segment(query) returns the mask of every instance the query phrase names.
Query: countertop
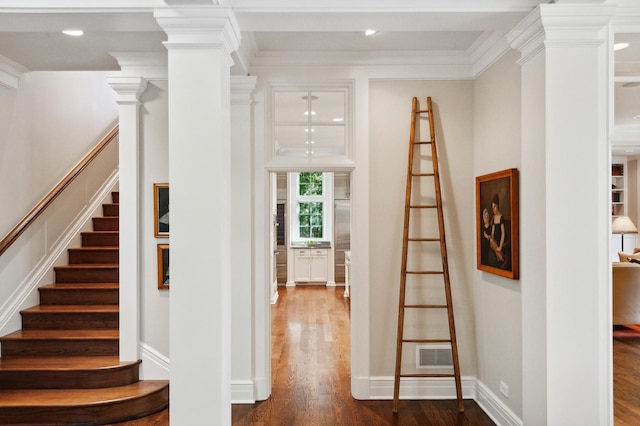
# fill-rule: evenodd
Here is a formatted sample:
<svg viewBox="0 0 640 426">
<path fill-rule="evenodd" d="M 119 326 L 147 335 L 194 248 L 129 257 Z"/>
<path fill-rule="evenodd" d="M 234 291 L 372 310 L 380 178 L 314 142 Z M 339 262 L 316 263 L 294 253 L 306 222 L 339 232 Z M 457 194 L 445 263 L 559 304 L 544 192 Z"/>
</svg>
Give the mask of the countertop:
<svg viewBox="0 0 640 426">
<path fill-rule="evenodd" d="M 331 242 L 329 241 L 319 241 L 311 243 L 310 242 L 302 241 L 295 241 L 290 243 L 290 248 L 295 249 L 302 249 L 325 248 L 331 248 Z"/>
</svg>

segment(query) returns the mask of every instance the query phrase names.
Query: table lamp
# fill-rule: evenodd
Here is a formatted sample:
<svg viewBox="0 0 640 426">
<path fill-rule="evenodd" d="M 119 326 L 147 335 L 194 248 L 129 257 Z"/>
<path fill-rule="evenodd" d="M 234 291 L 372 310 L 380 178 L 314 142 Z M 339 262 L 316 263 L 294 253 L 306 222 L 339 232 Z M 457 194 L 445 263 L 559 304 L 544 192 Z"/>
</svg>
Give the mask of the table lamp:
<svg viewBox="0 0 640 426">
<path fill-rule="evenodd" d="M 638 230 L 631 220 L 628 216 L 619 216 L 614 219 L 611 226 L 612 228 L 612 233 L 617 234 L 622 234 L 621 236 L 622 242 L 621 249 L 624 253 L 624 234 L 634 233 L 638 233 Z"/>
</svg>

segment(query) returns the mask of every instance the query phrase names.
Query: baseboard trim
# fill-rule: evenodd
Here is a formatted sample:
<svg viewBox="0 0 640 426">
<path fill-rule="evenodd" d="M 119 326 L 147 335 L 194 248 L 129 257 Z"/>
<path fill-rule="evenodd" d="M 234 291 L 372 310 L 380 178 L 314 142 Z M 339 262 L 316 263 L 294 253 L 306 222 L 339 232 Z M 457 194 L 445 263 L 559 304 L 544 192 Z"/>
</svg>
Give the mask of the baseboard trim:
<svg viewBox="0 0 640 426">
<path fill-rule="evenodd" d="M 162 354 L 152 347 L 142 342 L 139 344 L 140 356 L 142 360 L 141 369 L 141 374 L 140 376 L 142 380 L 170 380 L 170 362 L 169 358 Z"/>
<path fill-rule="evenodd" d="M 456 399 L 456 393 L 455 382 L 453 378 L 405 378 L 401 380 L 400 389 L 400 399 Z M 369 379 L 370 385 L 370 399 L 388 400 L 393 399 L 394 377 L 388 376 L 381 377 L 372 377 Z M 476 381 L 475 377 L 461 377 L 463 398 L 468 399 L 475 399 L 476 395 Z"/>
<path fill-rule="evenodd" d="M 231 380 L 231 402 L 234 404 L 251 404 L 255 403 L 254 394 L 254 385 L 253 381 L 249 380 Z"/>
<path fill-rule="evenodd" d="M 477 394 L 476 401 L 478 404 L 497 425 L 506 426 L 523 426 L 523 421 L 512 411 L 485 385 L 480 381 L 476 380 Z"/>
<path fill-rule="evenodd" d="M 268 399 L 270 395 L 270 390 L 271 382 L 266 380 L 265 377 L 254 377 L 253 381 L 254 389 L 254 397 L 256 401 L 263 401 Z"/>
</svg>

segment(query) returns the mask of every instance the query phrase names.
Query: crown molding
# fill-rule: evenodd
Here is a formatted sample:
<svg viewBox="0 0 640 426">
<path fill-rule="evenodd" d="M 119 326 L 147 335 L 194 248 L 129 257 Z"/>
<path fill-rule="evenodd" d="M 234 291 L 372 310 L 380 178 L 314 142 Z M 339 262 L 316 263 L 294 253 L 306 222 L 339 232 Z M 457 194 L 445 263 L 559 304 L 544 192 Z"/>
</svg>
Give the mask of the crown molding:
<svg viewBox="0 0 640 426">
<path fill-rule="evenodd" d="M 28 69 L 4 56 L 0 55 L 0 86 L 9 87 L 7 88 L 17 89 L 19 86 L 20 79 L 23 74 L 30 71 Z"/>
</svg>

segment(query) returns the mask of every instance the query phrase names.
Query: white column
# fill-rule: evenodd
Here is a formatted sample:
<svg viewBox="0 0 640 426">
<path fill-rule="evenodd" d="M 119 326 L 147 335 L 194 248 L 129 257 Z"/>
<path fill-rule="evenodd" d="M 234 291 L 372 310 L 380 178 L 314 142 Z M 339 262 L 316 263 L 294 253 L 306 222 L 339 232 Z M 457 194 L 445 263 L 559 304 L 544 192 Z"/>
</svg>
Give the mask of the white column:
<svg viewBox="0 0 640 426">
<path fill-rule="evenodd" d="M 608 181 L 608 104 L 611 42 L 609 24 L 613 10 L 607 7 L 597 6 L 552 4 L 540 6 L 510 34 L 511 45 L 522 52 L 522 150 L 520 198 L 521 224 L 523 363 L 523 420 L 525 424 L 612 424 L 611 398 L 612 393 L 610 347 L 611 340 L 609 287 L 610 265 L 608 257 L 609 234 Z"/>
<path fill-rule="evenodd" d="M 256 76 L 233 76 L 231 81 L 231 208 L 233 213 L 231 217 L 231 273 L 232 295 L 231 314 L 234 327 L 231 344 L 232 361 L 231 378 L 232 400 L 236 402 L 255 402 L 253 375 L 254 334 L 252 321 L 255 302 L 252 297 L 254 276 L 253 271 L 254 258 L 253 253 L 253 218 L 255 210 L 253 204 L 253 145 L 251 103 L 251 95 L 256 86 Z"/>
<path fill-rule="evenodd" d="M 239 45 L 239 30 L 231 9 L 217 6 L 186 6 L 155 10 L 155 17 L 167 34 L 169 102 L 169 158 L 171 213 L 171 265 L 172 285 L 170 297 L 171 423 L 178 425 L 206 424 L 231 425 L 231 331 L 231 207 L 230 78 L 231 54 Z"/>
<path fill-rule="evenodd" d="M 140 167 L 141 163 L 139 133 L 139 99 L 146 87 L 146 80 L 139 77 L 124 77 L 114 76 L 107 79 L 111 87 L 118 94 L 119 116 L 119 170 L 120 222 L 119 226 L 120 236 L 119 266 L 120 282 L 119 292 L 120 314 L 120 359 L 124 361 L 134 361 L 139 359 L 140 322 L 140 274 L 141 268 L 140 255 L 141 251 L 140 228 L 141 206 Z"/>
</svg>

